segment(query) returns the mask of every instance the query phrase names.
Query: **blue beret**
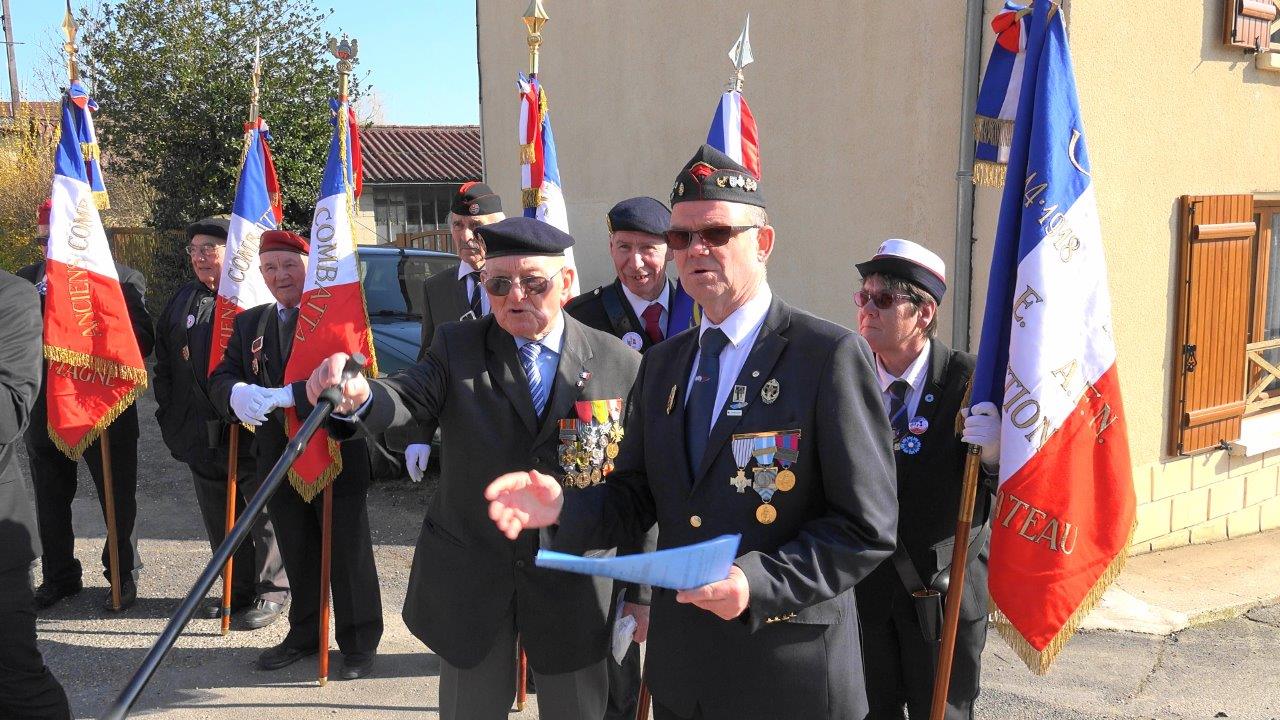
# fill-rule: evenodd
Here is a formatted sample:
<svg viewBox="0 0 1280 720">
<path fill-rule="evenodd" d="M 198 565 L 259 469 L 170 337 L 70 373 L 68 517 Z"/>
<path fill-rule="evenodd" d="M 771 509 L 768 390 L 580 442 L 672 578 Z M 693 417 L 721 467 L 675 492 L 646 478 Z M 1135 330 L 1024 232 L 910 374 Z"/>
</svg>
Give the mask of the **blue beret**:
<svg viewBox="0 0 1280 720">
<path fill-rule="evenodd" d="M 661 202 L 653 198 L 641 196 L 627 199 L 619 202 L 609 210 L 606 220 L 609 232 L 632 231 L 658 236 L 663 236 L 670 226 L 670 210 Z"/>
<path fill-rule="evenodd" d="M 765 207 L 765 201 L 760 186 L 760 179 L 723 152 L 704 143 L 678 175 L 673 185 L 670 200 L 672 205 L 682 202 L 700 200 L 718 200 Z"/>
<path fill-rule="evenodd" d="M 516 216 L 477 228 L 475 232 L 485 243 L 485 254 L 487 258 L 518 255 L 525 256 L 559 256 L 564 254 L 564 250 L 574 245 L 574 239 L 570 235 L 547 223 L 531 218 Z"/>
</svg>

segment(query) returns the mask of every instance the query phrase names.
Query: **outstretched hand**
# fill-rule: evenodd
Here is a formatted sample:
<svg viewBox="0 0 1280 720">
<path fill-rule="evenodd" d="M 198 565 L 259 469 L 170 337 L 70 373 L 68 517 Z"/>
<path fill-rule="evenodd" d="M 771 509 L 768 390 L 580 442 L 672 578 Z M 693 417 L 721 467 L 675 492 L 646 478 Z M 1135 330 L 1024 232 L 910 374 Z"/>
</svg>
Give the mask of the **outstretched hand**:
<svg viewBox="0 0 1280 720">
<path fill-rule="evenodd" d="M 508 538 L 514 540 L 522 530 L 550 526 L 558 520 L 564 501 L 561 487 L 555 479 L 539 472 L 531 471 L 507 473 L 494 480 L 485 490 L 485 498 L 490 501 L 489 516 Z"/>
</svg>

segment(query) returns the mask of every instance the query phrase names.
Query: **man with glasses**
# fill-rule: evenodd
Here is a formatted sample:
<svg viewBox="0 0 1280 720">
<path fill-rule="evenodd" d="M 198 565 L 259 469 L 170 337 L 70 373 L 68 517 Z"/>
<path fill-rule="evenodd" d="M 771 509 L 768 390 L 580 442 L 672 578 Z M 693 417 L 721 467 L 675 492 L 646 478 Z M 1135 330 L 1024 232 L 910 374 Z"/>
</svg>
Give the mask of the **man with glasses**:
<svg viewBox="0 0 1280 720">
<path fill-rule="evenodd" d="M 936 338 L 938 307 L 945 294 L 945 264 L 938 255 L 916 243 L 892 238 L 883 243 L 871 259 L 857 265 L 863 284 L 854 297 L 859 331 L 875 354 L 878 385 L 892 430 L 899 492 L 898 545 L 893 554 L 856 587 L 863 632 L 864 666 L 871 720 L 902 720 L 904 707 L 913 718 L 929 716 L 945 598 L 947 592 L 967 443 L 981 445 L 985 480 L 994 480 L 999 458 L 999 412 L 991 402 L 979 403 L 972 411 L 962 405 L 975 364 L 974 355 L 953 350 Z M 980 659 L 986 636 L 988 519 L 992 486 L 979 496 L 972 529 L 946 715 L 947 720 L 970 720 L 979 689 Z M 955 429 L 957 413 L 966 415 L 962 434 Z"/>
<path fill-rule="evenodd" d="M 556 524 L 555 545 L 565 550 L 629 542 L 657 521 L 659 548 L 683 546 L 731 533 L 741 535 L 739 554 L 726 579 L 688 591 L 654 589 L 645 673 L 658 720 L 674 718 L 862 718 L 866 710 L 854 585 L 890 555 L 894 546 L 897 512 L 889 434 L 870 350 L 859 335 L 788 305 L 770 291 L 765 268 L 775 248 L 775 232 L 768 222 L 760 179 L 718 150 L 704 145 L 677 176 L 671 193 L 672 217 L 667 236 L 683 285 L 704 310 L 698 332 L 682 334 L 649 350 L 632 393 L 625 442 L 608 484 L 572 494 L 538 471 L 501 475 L 486 489 L 490 516 L 508 537 Z"/>
<path fill-rule="evenodd" d="M 538 532 L 523 533 L 511 543 L 488 521 L 484 487 L 497 475 L 529 466 L 554 475 L 570 494 L 609 479 L 622 437 L 623 407 L 641 357 L 611 335 L 588 328 L 561 311 L 571 292 L 574 269 L 565 265 L 564 253 L 574 239 L 551 225 L 529 218 L 515 217 L 478 229 L 488 254 L 482 279 L 493 313 L 477 321 L 441 325 L 423 361 L 392 377 L 371 382 L 359 377 L 346 382 L 338 415 L 353 413 L 360 422 L 330 421 L 331 437 L 349 437 L 357 430 L 370 434 L 420 420 L 438 420 L 446 446 L 441 482 L 426 515 L 416 548 L 403 614 L 408 628 L 442 658 L 440 712 L 444 720 L 497 720 L 507 717 L 515 692 L 517 635 L 537 683 L 540 715 L 559 720 L 600 720 L 606 709 L 611 581 L 535 568 L 533 558 L 543 539 Z M 336 354 L 318 368 L 308 382 L 309 397 L 336 383 L 346 354 Z"/>
<path fill-rule="evenodd" d="M 45 388 L 50 363 L 46 363 L 40 389 L 25 436 L 36 499 L 42 548 L 42 582 L 35 590 L 36 608 L 46 608 L 82 590 L 82 568 L 74 553 L 75 538 L 72 523 L 72 505 L 77 489 L 77 462 L 68 458 L 49 438 Z M 142 564 L 137 551 L 136 516 L 138 413 L 136 403 L 130 405 L 109 425 L 109 442 L 120 573 L 120 611 L 130 607 L 136 602 L 136 584 Z M 145 304 L 146 280 L 139 271 L 116 262 L 115 267 L 140 353 L 144 359 L 151 353 L 154 342 L 153 323 Z M 91 475 L 104 516 L 101 441 L 100 436 L 84 450 L 83 456 Z M 18 270 L 16 274 L 34 284 L 41 298 L 41 313 L 46 293 L 45 262 L 41 260 Z M 51 201 L 47 200 L 39 210 L 36 241 L 43 249 L 47 246 Z M 109 550 L 104 540 L 101 556 L 104 577 L 109 578 Z M 113 611 L 112 593 L 109 588 L 103 595 L 102 608 Z"/>
<path fill-rule="evenodd" d="M 209 363 L 216 295 L 224 263 L 229 221 L 224 215 L 199 220 L 186 227 L 187 249 L 195 278 L 178 288 L 159 316 L 153 386 L 157 402 L 156 419 L 172 457 L 187 464 L 191 471 L 197 503 L 212 548 L 216 550 L 225 537 L 229 443 L 228 424 L 209 396 Z M 249 537 L 235 554 L 231 610 L 245 629 L 259 629 L 278 619 L 289 597 L 288 581 L 271 522 L 264 514 L 254 523 Z M 260 485 L 249 436 L 242 436 L 237 457 L 237 518 Z M 209 619 L 221 617 L 221 598 L 211 599 L 200 612 Z"/>
</svg>

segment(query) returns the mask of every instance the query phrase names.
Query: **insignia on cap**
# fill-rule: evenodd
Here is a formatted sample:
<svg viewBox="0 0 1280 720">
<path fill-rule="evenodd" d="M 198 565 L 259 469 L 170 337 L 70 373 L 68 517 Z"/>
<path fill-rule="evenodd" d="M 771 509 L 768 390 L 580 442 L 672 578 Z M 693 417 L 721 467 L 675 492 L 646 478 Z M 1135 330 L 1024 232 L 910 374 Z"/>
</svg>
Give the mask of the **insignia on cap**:
<svg viewBox="0 0 1280 720">
<path fill-rule="evenodd" d="M 688 172 L 701 182 L 707 177 L 714 173 L 716 169 L 704 162 L 698 162 L 691 167 Z"/>
<path fill-rule="evenodd" d="M 471 215 L 478 215 L 480 211 L 480 207 L 479 203 L 471 203 L 468 209 Z"/>
</svg>

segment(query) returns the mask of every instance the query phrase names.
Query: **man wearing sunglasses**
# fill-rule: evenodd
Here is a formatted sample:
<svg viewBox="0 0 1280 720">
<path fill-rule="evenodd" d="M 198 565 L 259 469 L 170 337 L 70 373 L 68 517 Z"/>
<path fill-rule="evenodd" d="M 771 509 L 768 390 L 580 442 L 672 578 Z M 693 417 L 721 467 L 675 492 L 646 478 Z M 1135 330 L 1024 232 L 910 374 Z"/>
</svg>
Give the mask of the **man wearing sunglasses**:
<svg viewBox="0 0 1280 720">
<path fill-rule="evenodd" d="M 403 614 L 408 628 L 442 658 L 440 712 L 445 720 L 499 720 L 506 717 L 515 693 L 517 634 L 536 680 L 540 716 L 559 719 L 600 720 L 606 709 L 611 582 L 536 568 L 532 559 L 543 539 L 532 530 L 509 542 L 488 519 L 484 488 L 496 475 L 530 467 L 556 476 L 570 494 L 602 481 L 611 470 L 622 432 L 622 410 L 641 358 L 616 338 L 585 326 L 561 310 L 571 291 L 574 269 L 565 265 L 565 251 L 574 239 L 549 224 L 518 216 L 478 228 L 488 256 L 481 277 L 493 313 L 479 320 L 441 325 L 423 362 L 383 380 L 351 379 L 344 384 L 338 415 L 353 413 L 361 422 L 330 421 L 330 436 L 340 439 L 422 421 L 438 421 L 446 447 L 439 487 L 424 520 L 415 553 Z M 312 397 L 337 382 L 346 354 L 336 354 L 315 370 L 307 386 Z"/>
<path fill-rule="evenodd" d="M 759 178 L 719 151 L 704 145 L 677 176 L 671 193 L 672 217 L 667 236 L 683 285 L 704 310 L 697 332 L 685 333 L 648 350 L 632 393 L 625 443 L 608 483 L 576 493 L 563 493 L 551 478 L 533 471 L 499 476 L 487 489 L 490 516 L 507 536 L 558 523 L 554 542 L 563 549 L 626 543 L 657 522 L 659 548 L 681 547 L 729 533 L 740 534 L 739 554 L 726 579 L 688 591 L 654 589 L 646 671 L 657 719 L 862 718 L 866 711 L 854 586 L 893 552 L 897 512 L 889 434 L 871 354 L 860 335 L 794 308 L 771 293 L 765 268 L 775 246 Z"/>
<path fill-rule="evenodd" d="M 899 493 L 898 544 L 893 555 L 857 586 L 859 613 L 862 620 L 865 676 L 872 720 L 901 720 L 905 707 L 912 718 L 929 716 L 945 595 L 948 590 L 954 535 L 967 443 L 981 445 L 985 480 L 991 480 L 999 458 L 999 414 L 993 403 L 979 403 L 971 413 L 962 405 L 975 363 L 974 355 L 953 350 L 935 338 L 939 305 L 946 291 L 944 262 L 935 253 L 914 242 L 895 239 L 884 242 L 870 260 L 857 265 L 863 283 L 854 296 L 859 330 L 875 354 L 879 387 L 893 434 Z M 986 639 L 988 518 L 992 487 L 979 495 L 972 529 L 946 716 L 949 720 L 967 720 L 973 717 L 973 703 L 978 693 L 980 656 Z M 955 431 L 957 413 L 966 414 L 963 433 Z"/>
</svg>

